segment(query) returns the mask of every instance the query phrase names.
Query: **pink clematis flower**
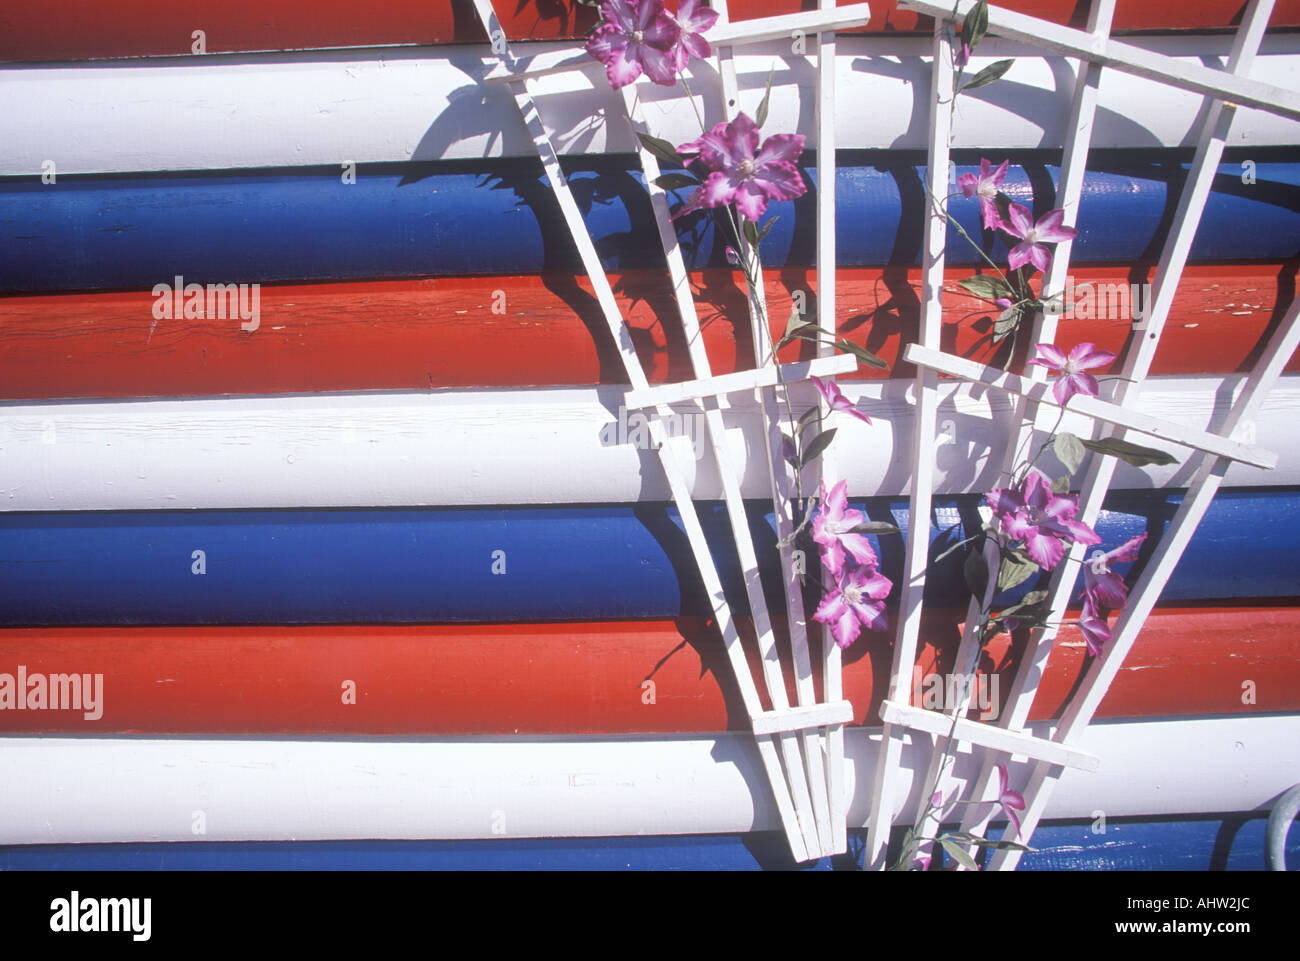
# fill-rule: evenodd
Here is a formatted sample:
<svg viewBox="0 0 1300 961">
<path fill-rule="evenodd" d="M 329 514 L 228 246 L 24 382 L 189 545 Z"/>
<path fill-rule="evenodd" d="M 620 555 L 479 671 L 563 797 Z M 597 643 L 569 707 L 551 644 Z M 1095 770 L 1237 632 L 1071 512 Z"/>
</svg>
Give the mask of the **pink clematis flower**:
<svg viewBox="0 0 1300 961">
<path fill-rule="evenodd" d="M 692 56 L 699 58 L 709 58 L 712 53 L 711 45 L 702 35 L 704 31 L 713 27 L 719 16 L 718 12 L 709 8 L 699 9 L 699 0 L 681 0 L 675 19 L 680 31 L 674 51 L 676 72 L 684 70 Z"/>
<path fill-rule="evenodd" d="M 1068 545 L 1075 542 L 1087 545 L 1100 543 L 1100 537 L 1087 525 L 1075 520 L 1078 510 L 1077 498 L 1056 494 L 1051 491 L 1049 480 L 1040 472 L 1031 468 L 1019 490 L 994 489 L 985 498 L 1000 522 L 1002 532 L 1013 540 L 1023 540 L 1029 557 L 1044 570 L 1052 570 L 1063 557 Z"/>
<path fill-rule="evenodd" d="M 1084 564 L 1085 594 L 1092 599 L 1096 608 L 1114 610 L 1123 608 L 1127 598 L 1127 587 L 1122 577 L 1109 569 L 1111 564 L 1136 560 L 1140 547 L 1148 535 L 1144 533 L 1127 541 L 1118 548 L 1108 553 L 1097 551 Z"/>
<path fill-rule="evenodd" d="M 803 195 L 807 189 L 795 163 L 804 148 L 803 135 L 776 134 L 770 137 L 760 145 L 758 126 L 743 112 L 730 123 L 720 123 L 697 140 L 680 146 L 677 150 L 682 157 L 696 157 L 710 171 L 703 184 L 676 215 L 674 219 L 698 209 L 709 209 L 733 203 L 744 218 L 756 223 L 765 211 L 769 200 L 791 200 Z"/>
<path fill-rule="evenodd" d="M 864 515 L 859 511 L 847 508 L 847 480 L 840 480 L 827 495 L 823 482 L 821 497 L 821 506 L 812 522 L 814 541 L 820 546 L 823 566 L 837 579 L 843 574 L 846 561 L 846 552 L 859 564 L 873 572 L 877 569 L 879 561 L 868 539 L 864 534 L 851 533 L 854 527 L 864 522 Z"/>
<path fill-rule="evenodd" d="M 832 412 L 837 411 L 845 412 L 867 424 L 871 425 L 871 420 L 866 414 L 859 410 L 846 398 L 833 380 L 824 381 L 813 375 L 811 380 L 825 401 Z"/>
<path fill-rule="evenodd" d="M 1090 653 L 1098 658 L 1103 654 L 1103 644 L 1112 639 L 1112 633 L 1108 623 L 1106 614 L 1098 609 L 1093 598 L 1086 595 L 1081 616 L 1078 622 L 1079 627 Z"/>
<path fill-rule="evenodd" d="M 846 649 L 859 637 L 863 626 L 870 630 L 884 631 L 888 626 L 884 602 L 892 588 L 892 582 L 873 568 L 859 567 L 839 574 L 837 587 L 824 598 L 814 615 L 814 619 L 829 626 L 832 635 L 841 649 Z"/>
<path fill-rule="evenodd" d="M 957 181 L 965 197 L 978 197 L 981 205 L 982 222 L 985 229 L 994 230 L 1003 225 L 996 203 L 998 189 L 1006 175 L 1009 162 L 1004 160 L 994 171 L 987 159 L 981 158 L 979 175 L 968 173 L 961 176 Z"/>
<path fill-rule="evenodd" d="M 1000 228 L 1022 241 L 1010 250 L 1008 264 L 1013 271 L 1030 262 L 1045 274 L 1049 268 L 1053 257 L 1044 244 L 1067 241 L 1077 236 L 1077 230 L 1062 225 L 1064 213 L 1062 209 L 1051 210 L 1035 222 L 1029 210 L 1021 205 L 1012 203 L 1009 209 L 1010 223 L 1002 222 Z"/>
<path fill-rule="evenodd" d="M 655 83 L 668 86 L 675 84 L 679 70 L 677 53 L 682 31 L 677 23 L 666 13 L 664 0 L 606 0 L 601 8 L 602 21 L 588 39 L 586 49 L 590 55 L 605 65 L 609 82 L 616 90 L 634 81 L 644 72 Z"/>
<path fill-rule="evenodd" d="M 999 797 L 996 802 L 1006 814 L 1016 830 L 1016 835 L 1018 839 L 1021 831 L 1021 825 L 1017 812 L 1023 812 L 1027 806 L 1022 793 L 1008 788 L 1009 780 L 1006 764 L 999 764 L 997 768 L 999 779 Z"/>
<path fill-rule="evenodd" d="M 1086 372 L 1091 368 L 1102 367 L 1112 363 L 1116 356 L 1113 352 L 1097 349 L 1094 343 L 1087 342 L 1078 344 L 1071 349 L 1068 356 L 1058 347 L 1052 344 L 1037 344 L 1037 356 L 1027 362 L 1031 364 L 1041 366 L 1061 375 L 1053 385 L 1053 393 L 1059 405 L 1065 406 L 1069 399 L 1077 393 L 1092 397 L 1098 396 L 1099 384 L 1095 376 Z"/>
</svg>

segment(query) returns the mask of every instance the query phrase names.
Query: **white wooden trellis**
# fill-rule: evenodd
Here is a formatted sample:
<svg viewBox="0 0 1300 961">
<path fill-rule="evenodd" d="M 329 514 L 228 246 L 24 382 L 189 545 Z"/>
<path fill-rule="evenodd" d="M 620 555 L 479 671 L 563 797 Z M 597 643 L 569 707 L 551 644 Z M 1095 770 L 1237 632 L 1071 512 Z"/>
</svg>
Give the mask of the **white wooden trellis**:
<svg viewBox="0 0 1300 961">
<path fill-rule="evenodd" d="M 1292 305 L 1218 433 L 1188 429 L 1144 415 L 1136 408 L 1141 382 L 1148 374 L 1237 104 L 1300 118 L 1300 95 L 1245 78 L 1266 26 L 1274 0 L 1250 0 L 1225 71 L 1190 66 L 1108 38 L 1115 0 L 1093 0 L 1087 30 L 1076 30 L 990 6 L 988 32 L 1080 59 L 1059 193 L 1067 222 L 1074 222 L 1085 168 L 1100 72 L 1104 67 L 1131 72 L 1207 96 L 1195 158 L 1158 266 L 1147 322 L 1129 352 L 1112 402 L 1076 397 L 1069 406 L 1093 419 L 1096 439 L 1136 432 L 1190 448 L 1199 465 L 1187 495 L 1131 594 L 1101 657 L 1093 661 L 1050 740 L 1022 732 L 1055 635 L 1054 627 L 1034 631 L 1000 719 L 993 724 L 966 720 L 960 703 L 950 715 L 908 706 L 907 687 L 915 661 L 927 558 L 938 374 L 942 373 L 1016 394 L 1022 443 L 1031 433 L 1039 405 L 1056 406 L 1040 369 L 1023 378 L 942 353 L 938 346 L 947 219 L 943 209 L 932 211 L 926 222 L 923 313 L 919 340 L 904 352 L 916 367 L 917 421 L 910 529 L 899 626 L 888 696 L 880 711 L 885 724 L 873 787 L 865 865 L 883 868 L 896 807 L 902 737 L 907 730 L 934 736 L 934 748 L 912 822 L 923 833 L 934 826 L 919 823 L 928 805 L 928 785 L 933 779 L 947 798 L 941 760 L 948 737 L 970 744 L 983 762 L 966 796 L 983 799 L 997 764 L 1019 755 L 1035 762 L 1023 792 L 1027 804 L 1019 840 L 1027 841 L 1040 818 L 1052 783 L 1067 766 L 1093 768 L 1099 760 L 1072 747 L 1093 716 L 1233 459 L 1271 468 L 1276 455 L 1230 439 L 1233 432 L 1252 418 L 1300 341 L 1300 301 Z M 976 3 L 964 0 L 954 8 L 925 0 L 901 0 L 901 5 L 935 17 L 928 188 L 932 197 L 946 196 L 953 87 L 950 17 L 963 17 Z M 1095 456 L 1082 483 L 1079 520 L 1094 525 L 1113 475 L 1114 460 Z M 1085 548 L 1076 544 L 1052 574 L 1049 591 L 1050 622 L 1060 622 L 1073 589 Z M 983 599 L 972 599 L 953 672 L 968 682 L 974 673 L 979 652 L 975 619 L 997 589 L 994 581 Z M 1071 244 L 1059 244 L 1044 286 L 1046 293 L 1062 288 Z M 1030 343 L 1055 341 L 1055 316 L 1035 316 Z M 984 832 L 992 812 L 972 804 L 961 822 L 964 831 Z M 990 868 L 1014 868 L 1021 852 L 996 849 L 989 861 Z M 1009 445 L 1003 472 L 1009 472 L 1021 443 Z M 996 547 L 989 538 L 985 557 L 995 571 Z M 1010 825 L 1002 839 L 1018 839 Z"/>
<path fill-rule="evenodd" d="M 651 411 L 650 428 L 717 618 L 796 859 L 845 850 L 842 727 L 852 710 L 841 698 L 839 650 L 825 643 L 823 701 L 814 701 L 806 624 L 788 547 L 782 557 L 798 705 L 789 705 L 739 491 L 739 475 L 725 444 L 720 413 L 728 393 L 757 390 L 766 418 L 769 473 L 780 537 L 790 531 L 790 483 L 782 462 L 773 388 L 778 382 L 759 289 L 750 305 L 757 370 L 714 378 L 703 350 L 688 281 L 653 154 L 639 151 L 696 377 L 688 383 L 649 387 L 528 85 L 539 76 L 604 69 L 584 53 L 551 52 L 520 61 L 510 51 L 488 0 L 476 0 L 476 9 L 503 61 L 487 81 L 508 83 L 547 171 L 632 381 L 627 404 Z M 904 355 L 918 367 L 911 523 L 891 681 L 881 712 L 885 727 L 872 787 L 866 866 L 882 867 L 896 810 L 902 738 L 907 730 L 936 738 L 928 775 L 945 785 L 938 763 L 948 734 L 983 754 L 969 797 L 982 797 L 998 763 L 1016 755 L 1038 762 L 1025 789 L 1024 841 L 1040 818 L 1050 785 L 1066 766 L 1094 769 L 1099 761 L 1071 746 L 1099 703 L 1231 461 L 1272 467 L 1274 455 L 1231 439 L 1232 430 L 1251 418 L 1300 340 L 1296 306 L 1291 308 L 1219 435 L 1163 422 L 1134 409 L 1139 387 L 1123 381 L 1112 402 L 1076 397 L 1070 408 L 1093 419 L 1097 438 L 1132 431 L 1188 447 L 1202 461 L 1191 490 L 1117 623 L 1115 633 L 1050 740 L 1021 732 L 1056 631 L 1035 631 L 999 722 L 984 724 L 908 706 L 907 691 L 916 655 L 928 548 L 938 376 L 939 372 L 1016 394 L 1022 443 L 1030 437 L 1040 404 L 1052 405 L 1044 372 L 1034 368 L 1023 378 L 944 354 L 938 348 L 947 219 L 935 210 L 926 224 L 923 310 L 919 340 Z M 1101 68 L 1137 73 L 1208 97 L 1197 154 L 1160 264 L 1146 327 L 1126 360 L 1124 376 L 1139 384 L 1148 371 L 1237 103 L 1300 118 L 1300 95 L 1244 78 L 1271 12 L 1272 0 L 1252 0 L 1225 72 L 1188 65 L 1108 38 L 1115 0 L 1096 0 L 1083 32 L 990 7 L 989 32 L 1078 58 L 1078 73 L 1059 191 L 1067 222 L 1074 220 L 1084 175 Z M 832 0 L 819 0 L 820 11 L 731 24 L 725 2 L 713 2 L 720 20 L 711 32 L 728 118 L 738 101 L 731 46 L 818 32 L 817 110 L 819 181 L 817 242 L 818 322 L 834 333 L 834 30 L 867 22 L 866 4 L 836 9 Z M 701 403 L 742 567 L 772 709 L 764 711 L 680 469 L 679 457 L 660 420 L 671 402 Z M 936 198 L 946 194 L 953 90 L 948 17 L 965 15 L 975 0 L 951 9 L 921 0 L 903 0 L 904 5 L 936 17 L 927 190 Z M 1083 481 L 1080 520 L 1094 524 L 1115 466 L 1098 456 Z M 1053 574 L 1049 595 L 1053 621 L 1060 620 L 1085 551 L 1077 544 Z M 825 347 L 816 361 L 784 366 L 779 379 L 788 382 L 849 369 Z M 980 605 L 973 600 L 954 673 L 971 678 L 979 651 L 973 628 Z M 1059 288 L 1068 270 L 1070 244 L 1061 244 L 1046 281 L 1048 291 Z M 1055 315 L 1035 316 L 1031 343 L 1055 340 Z M 646 132 L 633 84 L 621 93 L 633 129 Z M 962 828 L 982 832 L 989 817 L 972 806 Z M 995 852 L 991 867 L 1015 867 L 1017 852 Z M 1005 470 L 1023 443 L 1009 445 Z M 756 256 L 742 241 L 742 257 Z M 921 799 L 913 823 L 926 808 Z"/>
<path fill-rule="evenodd" d="M 843 774 L 843 724 L 853 717 L 852 705 L 842 699 L 839 649 L 832 643 L 824 644 L 822 700 L 816 700 L 806 619 L 792 546 L 781 549 L 781 560 L 797 705 L 791 706 L 740 490 L 741 469 L 728 451 L 722 416 L 728 393 L 757 392 L 766 424 L 765 443 L 779 538 L 793 530 L 793 484 L 784 464 L 775 385 L 847 372 L 857 367 L 853 358 L 823 354 L 811 362 L 776 366 L 760 286 L 749 303 L 757 366 L 751 371 L 713 377 L 705 352 L 685 265 L 671 221 L 667 194 L 653 182 L 661 175 L 655 156 L 642 147 L 639 154 L 695 375 L 691 382 L 650 387 L 594 246 L 562 172 L 550 134 L 532 96 L 529 83 L 541 76 L 577 70 L 603 74 L 605 68 L 584 53 L 562 52 L 521 61 L 513 55 L 488 0 L 475 0 L 475 8 L 502 63 L 485 80 L 508 84 L 537 149 L 632 383 L 626 405 L 648 411 L 650 429 L 724 640 L 793 855 L 798 862 L 846 850 L 846 799 Z M 724 116 L 735 117 L 739 88 L 730 50 L 734 46 L 815 33 L 819 35 L 817 80 L 820 182 L 817 243 L 818 261 L 819 322 L 834 332 L 834 31 L 867 23 L 870 11 L 866 3 L 836 8 L 831 0 L 820 0 L 819 11 L 731 23 L 724 0 L 713 0 L 720 21 L 709 32 L 722 82 Z M 668 435 L 661 418 L 670 414 L 667 404 L 688 400 L 702 407 L 745 584 L 771 710 L 764 710 L 742 646 L 741 638 L 696 513 L 679 459 L 683 454 Z M 634 83 L 621 90 L 627 119 L 636 131 L 646 132 Z M 755 265 L 757 254 L 742 238 L 740 254 Z"/>
</svg>

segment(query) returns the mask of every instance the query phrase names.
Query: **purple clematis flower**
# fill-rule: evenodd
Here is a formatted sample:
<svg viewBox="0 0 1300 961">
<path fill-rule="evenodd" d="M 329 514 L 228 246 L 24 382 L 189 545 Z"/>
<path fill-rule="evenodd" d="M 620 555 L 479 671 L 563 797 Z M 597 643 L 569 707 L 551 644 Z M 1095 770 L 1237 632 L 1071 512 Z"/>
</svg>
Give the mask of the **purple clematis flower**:
<svg viewBox="0 0 1300 961">
<path fill-rule="evenodd" d="M 664 0 L 605 0 L 601 8 L 602 21 L 588 39 L 586 49 L 590 55 L 605 65 L 609 82 L 616 90 L 634 81 L 644 72 L 654 83 L 670 86 L 676 83 L 678 67 L 678 49 L 682 32 L 677 23 L 666 13 Z"/>
<path fill-rule="evenodd" d="M 885 631 L 888 625 L 884 602 L 892 588 L 892 582 L 873 568 L 860 567 L 839 574 L 837 587 L 824 598 L 814 615 L 814 619 L 829 626 L 832 635 L 841 649 L 846 649 L 858 638 L 864 625 L 869 630 Z"/>
<path fill-rule="evenodd" d="M 1041 366 L 1061 375 L 1053 386 L 1053 393 L 1059 405 L 1064 406 L 1076 392 L 1091 397 L 1098 396 L 1099 384 L 1095 377 L 1085 371 L 1093 368 L 1105 366 L 1113 362 L 1116 356 L 1113 352 L 1097 349 L 1094 343 L 1087 342 L 1078 344 L 1071 349 L 1068 356 L 1058 347 L 1052 344 L 1037 344 L 1037 355 L 1027 363 Z"/>
<path fill-rule="evenodd" d="M 695 157 L 710 171 L 703 184 L 676 215 L 674 219 L 699 209 L 710 209 L 732 203 L 746 220 L 757 222 L 765 211 L 769 200 L 791 200 L 803 195 L 807 190 L 795 162 L 804 149 L 803 135 L 776 134 L 770 137 L 760 145 L 758 126 L 743 112 L 730 123 L 720 123 L 697 140 L 680 146 L 677 150 L 682 157 Z"/>
<path fill-rule="evenodd" d="M 864 522 L 864 514 L 847 508 L 847 480 L 840 480 L 827 495 L 823 482 L 820 508 L 812 523 L 814 541 L 820 546 L 823 566 L 838 579 L 845 569 L 846 554 L 851 555 L 856 563 L 872 572 L 876 571 L 879 561 L 868 539 L 864 534 L 851 533 L 854 527 Z"/>
<path fill-rule="evenodd" d="M 712 53 L 711 45 L 702 35 L 704 31 L 713 27 L 719 16 L 718 12 L 709 8 L 699 9 L 699 0 L 680 0 L 675 20 L 681 30 L 673 53 L 676 58 L 675 67 L 678 72 L 684 70 L 692 56 L 699 58 L 709 58 Z"/>
<path fill-rule="evenodd" d="M 1005 160 L 993 171 L 989 160 L 981 158 L 979 175 L 968 173 L 963 175 L 957 180 L 964 196 L 968 197 L 977 196 L 980 201 L 983 227 L 993 231 L 1003 225 L 996 203 L 998 189 L 1006 174 L 1009 162 Z"/>
<path fill-rule="evenodd" d="M 846 398 L 833 380 L 824 380 L 812 375 L 811 380 L 827 404 L 831 411 L 843 411 L 869 425 L 871 424 L 871 420 L 866 414 L 859 410 Z"/>
<path fill-rule="evenodd" d="M 1144 533 L 1127 541 L 1118 548 L 1108 553 L 1097 551 L 1084 564 L 1085 586 L 1085 595 L 1092 600 L 1096 609 L 1118 610 L 1124 607 L 1127 597 L 1127 587 L 1122 577 L 1109 569 L 1111 564 L 1136 560 L 1139 548 L 1148 535 Z"/>
<path fill-rule="evenodd" d="M 1112 639 L 1112 634 L 1105 614 L 1097 608 L 1095 601 L 1091 596 L 1085 595 L 1083 609 L 1078 625 L 1087 645 L 1089 652 L 1096 657 L 1102 656 L 1104 643 Z"/>
<path fill-rule="evenodd" d="M 995 489 L 987 495 L 986 500 L 1000 522 L 1001 531 L 1013 540 L 1023 540 L 1029 557 L 1044 570 L 1052 570 L 1063 557 L 1068 545 L 1076 542 L 1088 545 L 1100 543 L 1100 537 L 1087 525 L 1075 520 L 1078 510 L 1077 498 L 1052 493 L 1049 480 L 1040 472 L 1031 468 L 1019 490 Z"/>
<path fill-rule="evenodd" d="M 1077 230 L 1062 225 L 1064 213 L 1062 209 L 1051 210 L 1035 222 L 1029 210 L 1021 205 L 1012 203 L 1009 209 L 1010 223 L 1002 222 L 1000 228 L 1022 241 L 1010 250 L 1008 264 L 1013 271 L 1030 262 L 1044 274 L 1050 268 L 1052 256 L 1044 244 L 1067 241 L 1077 236 Z"/>
</svg>

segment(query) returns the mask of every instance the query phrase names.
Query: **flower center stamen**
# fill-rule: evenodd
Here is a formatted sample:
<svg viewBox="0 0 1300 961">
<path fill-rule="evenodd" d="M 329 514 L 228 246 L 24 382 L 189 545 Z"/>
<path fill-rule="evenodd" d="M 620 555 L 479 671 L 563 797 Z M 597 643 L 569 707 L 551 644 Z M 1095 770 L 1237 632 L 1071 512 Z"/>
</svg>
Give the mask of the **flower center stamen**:
<svg viewBox="0 0 1300 961">
<path fill-rule="evenodd" d="M 855 585 L 849 585 L 844 588 L 843 593 L 846 600 L 851 604 L 859 604 L 862 600 L 862 589 Z"/>
<path fill-rule="evenodd" d="M 634 30 L 631 35 L 631 39 L 636 43 L 644 43 L 644 35 L 642 30 Z"/>
<path fill-rule="evenodd" d="M 739 172 L 741 179 L 749 179 L 755 174 L 756 168 L 753 159 L 745 159 L 739 166 Z"/>
</svg>

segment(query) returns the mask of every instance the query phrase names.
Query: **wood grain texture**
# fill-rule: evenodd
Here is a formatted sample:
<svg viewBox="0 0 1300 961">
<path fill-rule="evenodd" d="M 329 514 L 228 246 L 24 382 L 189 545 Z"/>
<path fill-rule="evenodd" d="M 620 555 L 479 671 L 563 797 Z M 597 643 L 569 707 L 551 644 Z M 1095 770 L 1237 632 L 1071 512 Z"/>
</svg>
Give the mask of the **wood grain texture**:
<svg viewBox="0 0 1300 961">
<path fill-rule="evenodd" d="M 119 0 L 110 10 L 89 0 L 53 0 L 39 12 L 16 7 L 0 13 L 0 59 L 20 62 L 191 54 L 194 29 L 204 29 L 206 53 L 438 43 L 484 43 L 486 39 L 468 2 L 454 0 L 394 0 L 366 9 L 363 17 L 347 0 L 225 0 L 179 0 L 160 6 L 147 0 Z M 594 12 L 565 0 L 501 0 L 494 4 L 507 35 L 513 40 L 581 37 L 597 20 Z M 1240 5 L 1234 0 L 1204 0 L 1195 4 L 1156 2 L 1123 5 L 1115 23 L 1118 30 L 1162 30 L 1224 28 L 1236 22 Z M 872 22 L 867 29 L 873 32 L 922 31 L 930 29 L 931 19 L 897 9 L 893 0 L 872 3 Z M 1033 16 L 1079 25 L 1078 4 L 1070 0 L 1009 0 L 1003 5 Z M 737 9 L 737 20 L 794 12 L 806 8 L 795 0 L 748 0 Z M 1300 25 L 1300 3 L 1282 0 L 1272 21 L 1275 26 Z"/>
<path fill-rule="evenodd" d="M 261 326 L 250 332 L 235 318 L 155 320 L 149 291 L 0 297 L 0 400 L 145 397 L 626 383 L 586 278 L 552 274 L 265 286 L 260 293 Z M 1294 295 L 1294 265 L 1192 266 L 1184 274 L 1153 369 L 1155 375 L 1227 373 L 1248 370 L 1259 341 Z M 918 271 L 890 268 L 840 270 L 836 320 L 842 333 L 886 359 L 888 371 L 864 366 L 845 379 L 907 377 L 911 369 L 899 359 L 900 346 L 915 339 L 920 288 Z M 685 343 L 660 318 L 671 315 L 672 298 L 662 274 L 634 270 L 612 277 L 619 305 L 630 326 L 642 365 L 655 384 L 689 377 Z M 705 346 L 715 373 L 727 373 L 754 366 L 742 281 L 730 269 L 693 272 L 692 287 L 699 299 Z M 956 285 L 970 270 L 948 271 L 943 350 L 989 364 L 1001 348 L 991 343 L 992 306 L 968 295 Z M 791 312 L 802 305 L 813 316 L 817 302 L 814 270 L 793 268 L 766 272 L 771 331 L 779 339 Z M 1100 320 L 1078 316 L 1061 320 L 1060 342 L 1067 346 L 1087 340 L 1118 354 L 1133 328 L 1126 316 Z M 1073 271 L 1075 302 L 1087 305 L 1087 284 L 1131 285 L 1149 282 L 1150 272 L 1083 266 Z M 810 356 L 800 343 L 781 351 L 783 362 Z"/>
</svg>

